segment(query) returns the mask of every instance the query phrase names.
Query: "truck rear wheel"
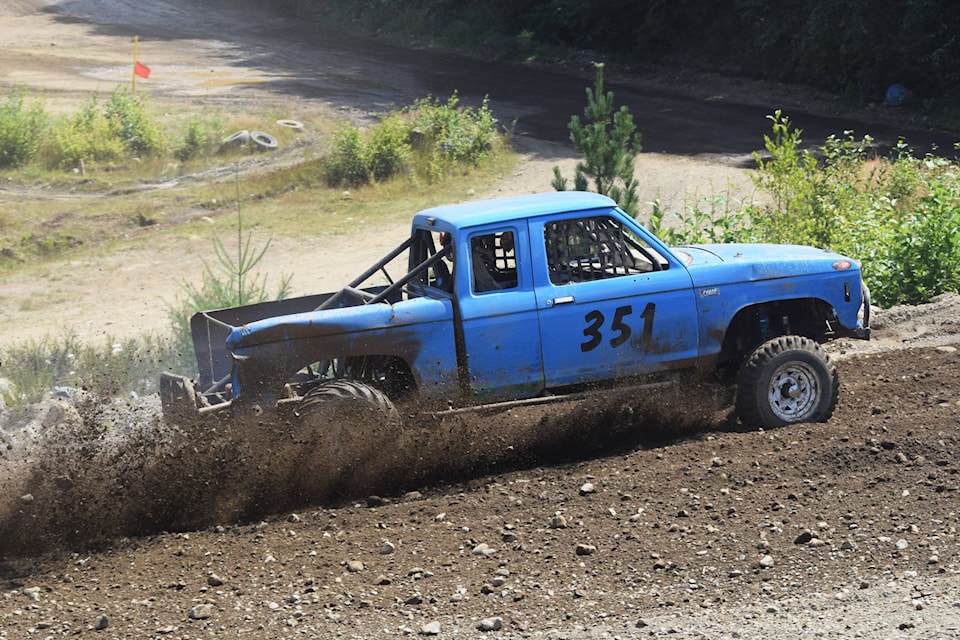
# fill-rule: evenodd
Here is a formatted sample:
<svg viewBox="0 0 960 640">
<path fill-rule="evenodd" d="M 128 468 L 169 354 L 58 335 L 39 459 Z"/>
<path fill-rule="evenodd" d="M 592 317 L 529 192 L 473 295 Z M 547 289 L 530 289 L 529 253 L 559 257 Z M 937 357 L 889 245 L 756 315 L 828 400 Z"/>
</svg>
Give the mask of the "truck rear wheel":
<svg viewBox="0 0 960 640">
<path fill-rule="evenodd" d="M 800 336 L 780 336 L 761 344 L 742 365 L 737 378 L 736 411 L 744 426 L 774 428 L 796 423 L 826 421 L 832 414 L 837 404 L 839 392 L 839 379 L 836 369 L 829 356 L 816 341 Z"/>
</svg>

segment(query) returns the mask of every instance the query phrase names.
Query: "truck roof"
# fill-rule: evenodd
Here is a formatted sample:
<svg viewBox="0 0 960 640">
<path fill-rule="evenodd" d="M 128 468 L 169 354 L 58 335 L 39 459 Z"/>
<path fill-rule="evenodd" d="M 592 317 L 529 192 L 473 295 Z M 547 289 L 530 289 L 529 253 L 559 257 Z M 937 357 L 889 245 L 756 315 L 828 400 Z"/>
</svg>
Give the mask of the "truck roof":
<svg viewBox="0 0 960 640">
<path fill-rule="evenodd" d="M 573 191 L 561 191 L 509 197 L 447 205 L 426 209 L 414 215 L 413 225 L 432 226 L 438 221 L 442 221 L 453 228 L 463 228 L 498 222 L 573 211 L 615 207 L 616 203 L 607 196 L 591 192 Z"/>
</svg>

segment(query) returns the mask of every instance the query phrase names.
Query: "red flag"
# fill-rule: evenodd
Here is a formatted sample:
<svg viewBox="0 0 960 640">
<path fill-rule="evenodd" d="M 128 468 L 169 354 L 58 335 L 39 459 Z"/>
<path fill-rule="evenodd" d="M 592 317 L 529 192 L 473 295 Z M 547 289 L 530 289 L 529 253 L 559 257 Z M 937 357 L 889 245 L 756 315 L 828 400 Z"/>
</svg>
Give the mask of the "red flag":
<svg viewBox="0 0 960 640">
<path fill-rule="evenodd" d="M 150 68 L 136 60 L 134 68 L 134 74 L 139 77 L 146 79 L 150 77 Z"/>
</svg>

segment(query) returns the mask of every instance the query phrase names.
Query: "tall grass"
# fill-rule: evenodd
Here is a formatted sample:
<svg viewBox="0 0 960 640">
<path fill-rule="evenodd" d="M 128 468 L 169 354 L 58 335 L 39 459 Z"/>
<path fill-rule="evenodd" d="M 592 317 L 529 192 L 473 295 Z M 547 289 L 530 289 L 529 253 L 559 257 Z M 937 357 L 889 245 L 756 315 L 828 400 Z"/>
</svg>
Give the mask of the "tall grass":
<svg viewBox="0 0 960 640">
<path fill-rule="evenodd" d="M 41 400 L 55 387 L 69 387 L 83 389 L 101 397 L 115 397 L 130 393 L 149 394 L 157 391 L 158 372 L 164 370 L 179 370 L 192 361 L 193 352 L 185 353 L 169 338 L 145 335 L 121 340 L 105 337 L 102 342 L 95 344 L 84 341 L 74 334 L 69 333 L 58 337 L 48 337 L 0 347 L 0 398 L 8 411 L 17 412 Z"/>
</svg>

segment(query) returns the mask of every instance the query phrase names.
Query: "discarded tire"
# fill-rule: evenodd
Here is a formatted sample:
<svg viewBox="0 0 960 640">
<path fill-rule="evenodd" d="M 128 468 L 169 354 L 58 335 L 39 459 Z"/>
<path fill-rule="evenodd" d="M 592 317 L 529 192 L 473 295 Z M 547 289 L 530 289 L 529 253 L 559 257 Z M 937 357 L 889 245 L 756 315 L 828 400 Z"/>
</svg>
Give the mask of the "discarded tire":
<svg viewBox="0 0 960 640">
<path fill-rule="evenodd" d="M 275 149 L 278 145 L 277 139 L 271 135 L 261 131 L 250 131 L 250 139 L 254 144 L 263 149 Z"/>
<path fill-rule="evenodd" d="M 301 130 L 304 126 L 301 122 L 294 120 L 284 119 L 275 121 L 277 125 L 297 130 Z"/>
<path fill-rule="evenodd" d="M 223 139 L 222 144 L 225 146 L 232 145 L 237 146 L 241 146 L 249 142 L 251 135 L 248 130 L 241 130 Z"/>
</svg>

